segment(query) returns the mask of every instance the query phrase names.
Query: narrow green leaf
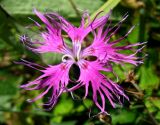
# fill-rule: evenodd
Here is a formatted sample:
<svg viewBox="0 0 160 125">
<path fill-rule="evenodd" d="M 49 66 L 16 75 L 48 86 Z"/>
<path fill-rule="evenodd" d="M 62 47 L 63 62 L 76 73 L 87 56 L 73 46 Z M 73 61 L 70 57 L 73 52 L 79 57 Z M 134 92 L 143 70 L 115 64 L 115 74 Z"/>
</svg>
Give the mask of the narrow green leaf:
<svg viewBox="0 0 160 125">
<path fill-rule="evenodd" d="M 105 11 L 103 12 L 107 13 L 112 9 L 118 5 L 118 3 L 122 0 L 108 0 L 107 2 L 103 4 L 100 8 L 91 15 L 91 19 L 93 19 L 96 15 L 98 13 L 102 11 Z"/>
</svg>

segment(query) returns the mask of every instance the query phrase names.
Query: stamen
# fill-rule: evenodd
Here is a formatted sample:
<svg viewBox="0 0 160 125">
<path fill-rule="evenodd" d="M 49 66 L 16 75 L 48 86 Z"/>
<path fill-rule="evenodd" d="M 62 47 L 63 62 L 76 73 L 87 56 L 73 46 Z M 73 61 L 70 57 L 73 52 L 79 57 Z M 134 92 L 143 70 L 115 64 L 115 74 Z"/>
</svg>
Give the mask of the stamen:
<svg viewBox="0 0 160 125">
<path fill-rule="evenodd" d="M 66 62 L 68 60 L 66 59 L 64 58 L 69 58 L 74 61 L 75 60 L 71 55 L 67 54 L 66 54 L 62 56 L 62 62 Z"/>
<path fill-rule="evenodd" d="M 77 53 L 77 59 L 80 60 L 80 56 L 81 48 L 81 44 L 79 42 L 79 45 Z"/>
<path fill-rule="evenodd" d="M 73 41 L 73 55 L 75 56 L 76 60 L 76 61 L 80 60 L 80 56 L 81 48 L 81 43 L 79 41 L 75 41 L 74 43 Z"/>
</svg>

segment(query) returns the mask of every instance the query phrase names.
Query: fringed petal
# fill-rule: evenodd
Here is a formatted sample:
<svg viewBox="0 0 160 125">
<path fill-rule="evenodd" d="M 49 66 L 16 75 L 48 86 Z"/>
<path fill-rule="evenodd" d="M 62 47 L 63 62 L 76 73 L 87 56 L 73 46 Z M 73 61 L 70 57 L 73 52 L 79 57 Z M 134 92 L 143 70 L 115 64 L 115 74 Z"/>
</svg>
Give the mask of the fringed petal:
<svg viewBox="0 0 160 125">
<path fill-rule="evenodd" d="M 37 97 L 33 99 L 29 99 L 28 102 L 33 102 L 41 98 L 45 95 L 46 95 L 51 89 L 52 93 L 50 100 L 44 105 L 48 105 L 47 107 L 53 106 L 53 104 L 55 104 L 59 96 L 64 92 L 65 92 L 65 88 L 67 87 L 69 80 L 69 70 L 73 62 L 69 61 L 71 62 L 64 63 L 58 64 L 60 65 L 50 66 L 42 70 L 40 70 L 43 74 L 35 80 L 27 84 L 21 85 L 21 88 L 23 88 L 27 90 L 33 90 L 42 89 L 46 89 L 41 93 L 37 96 Z M 29 62 L 26 63 L 28 63 L 27 66 L 29 66 Z M 32 64 L 31 62 L 30 66 Z M 36 65 L 35 63 L 34 65 Z"/>
<path fill-rule="evenodd" d="M 116 46 L 116 44 L 120 42 L 125 38 L 131 33 L 135 26 L 131 27 L 127 33 L 122 37 L 114 41 L 110 41 L 111 37 L 117 33 L 120 28 L 122 24 L 126 19 L 128 16 L 128 14 L 125 14 L 121 21 L 115 26 L 111 28 L 110 25 L 110 23 L 106 29 L 104 24 L 97 29 L 97 31 L 94 35 L 94 39 L 91 45 L 86 48 L 82 51 L 82 55 L 83 57 L 87 57 L 93 55 L 91 56 L 95 56 L 102 62 L 107 62 L 105 63 L 111 62 L 117 63 L 119 64 L 128 63 L 138 66 L 136 65 L 140 64 L 144 62 L 139 58 L 137 57 L 137 53 L 141 52 L 141 51 L 144 47 L 146 42 L 141 43 L 137 43 L 123 46 Z M 123 51 L 125 50 L 131 50 L 133 54 L 123 54 L 119 51 Z M 136 47 L 140 47 L 140 49 L 136 50 Z"/>
<path fill-rule="evenodd" d="M 84 60 L 82 60 L 78 62 L 78 66 L 80 67 L 80 76 L 78 81 L 80 82 L 80 83 L 69 89 L 67 90 L 72 91 L 73 91 L 80 88 L 81 86 L 85 86 L 85 94 L 84 98 L 86 98 L 88 94 L 89 84 L 92 88 L 93 97 L 92 95 L 92 97 L 95 104 L 101 111 L 101 113 L 105 113 L 108 114 L 106 111 L 106 103 L 105 96 L 106 96 L 113 107 L 115 108 L 115 104 L 118 102 L 119 104 L 123 104 L 122 103 L 120 99 L 121 99 L 121 97 L 128 99 L 128 98 L 124 93 L 120 86 L 119 85 L 114 83 L 110 80 L 106 78 L 105 77 L 104 75 L 99 72 L 101 71 L 105 71 L 104 66 L 104 64 L 100 64 L 100 62 L 96 61 L 91 62 Z M 111 70 L 106 68 L 106 71 L 110 71 Z M 100 102 L 99 100 L 99 96 L 101 100 Z"/>
</svg>

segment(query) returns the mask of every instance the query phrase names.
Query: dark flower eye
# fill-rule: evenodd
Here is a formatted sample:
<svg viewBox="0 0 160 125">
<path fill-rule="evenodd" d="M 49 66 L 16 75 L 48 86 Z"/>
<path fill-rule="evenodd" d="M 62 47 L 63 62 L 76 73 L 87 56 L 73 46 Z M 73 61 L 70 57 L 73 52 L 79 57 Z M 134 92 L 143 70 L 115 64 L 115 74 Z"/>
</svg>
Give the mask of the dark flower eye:
<svg viewBox="0 0 160 125">
<path fill-rule="evenodd" d="M 70 80 L 75 81 L 77 81 L 79 79 L 80 75 L 80 69 L 78 65 L 74 64 L 73 64 L 70 69 L 69 72 L 69 76 Z"/>
<path fill-rule="evenodd" d="M 97 59 L 97 57 L 95 56 L 88 56 L 84 58 L 85 60 L 90 61 L 96 61 Z"/>
</svg>

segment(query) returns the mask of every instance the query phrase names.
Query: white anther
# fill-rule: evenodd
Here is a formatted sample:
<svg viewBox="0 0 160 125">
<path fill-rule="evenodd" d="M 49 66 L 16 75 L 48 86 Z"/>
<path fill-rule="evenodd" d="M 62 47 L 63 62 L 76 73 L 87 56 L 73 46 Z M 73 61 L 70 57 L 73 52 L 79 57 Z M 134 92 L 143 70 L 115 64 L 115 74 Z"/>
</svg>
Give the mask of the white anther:
<svg viewBox="0 0 160 125">
<path fill-rule="evenodd" d="M 71 55 L 67 54 L 66 54 L 62 56 L 62 62 L 66 62 L 67 60 L 68 59 L 64 59 L 67 57 L 74 61 L 74 59 Z"/>
</svg>

